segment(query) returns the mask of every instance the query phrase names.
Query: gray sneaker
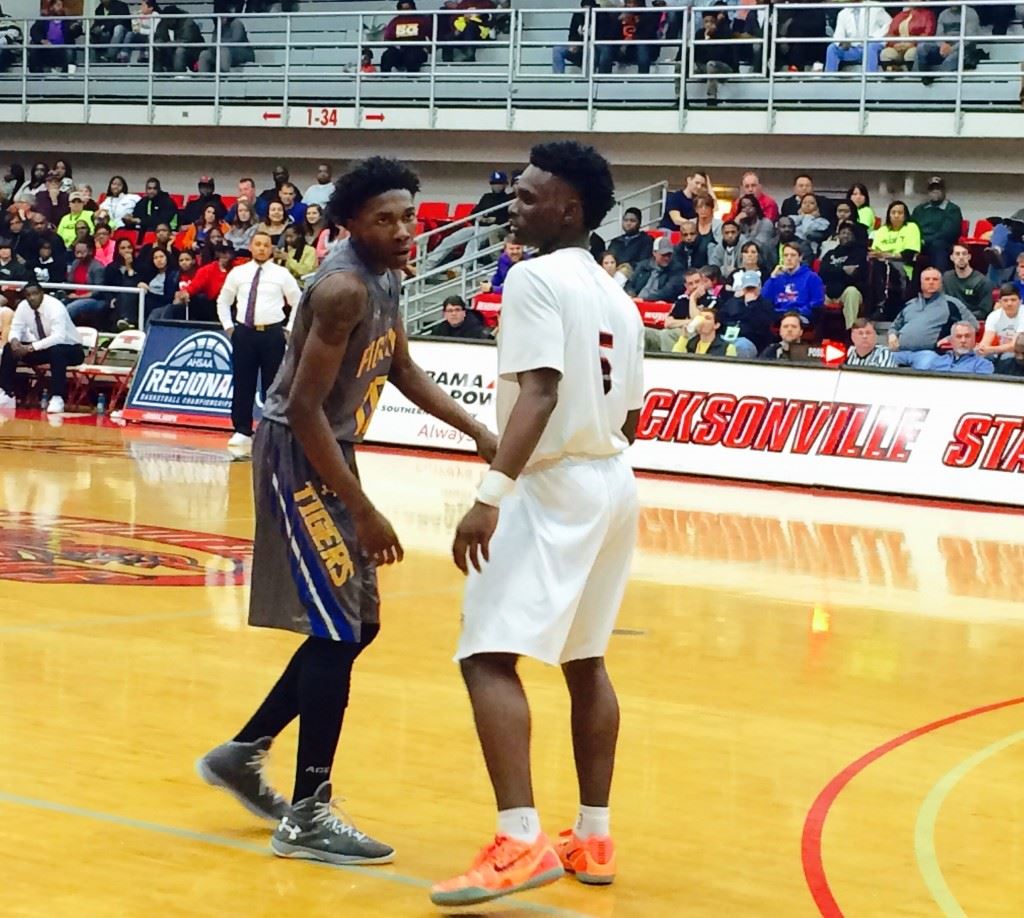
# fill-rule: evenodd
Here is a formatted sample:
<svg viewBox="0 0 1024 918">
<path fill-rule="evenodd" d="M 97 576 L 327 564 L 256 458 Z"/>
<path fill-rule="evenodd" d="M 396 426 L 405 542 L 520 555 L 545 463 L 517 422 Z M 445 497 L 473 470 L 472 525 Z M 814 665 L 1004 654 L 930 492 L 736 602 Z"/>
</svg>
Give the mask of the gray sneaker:
<svg viewBox="0 0 1024 918">
<path fill-rule="evenodd" d="M 225 789 L 233 796 L 253 815 L 266 820 L 276 822 L 283 818 L 288 811 L 288 803 L 267 781 L 264 771 L 272 741 L 272 737 L 266 737 L 251 743 L 230 741 L 217 746 L 196 762 L 196 770 L 207 784 Z"/>
<path fill-rule="evenodd" d="M 358 831 L 347 819 L 339 818 L 332 808 L 331 783 L 325 782 L 318 787 L 313 797 L 304 799 L 293 805 L 281 820 L 271 839 L 270 847 L 277 856 L 323 861 L 335 864 L 377 864 L 390 863 L 394 858 L 394 849 Z"/>
</svg>

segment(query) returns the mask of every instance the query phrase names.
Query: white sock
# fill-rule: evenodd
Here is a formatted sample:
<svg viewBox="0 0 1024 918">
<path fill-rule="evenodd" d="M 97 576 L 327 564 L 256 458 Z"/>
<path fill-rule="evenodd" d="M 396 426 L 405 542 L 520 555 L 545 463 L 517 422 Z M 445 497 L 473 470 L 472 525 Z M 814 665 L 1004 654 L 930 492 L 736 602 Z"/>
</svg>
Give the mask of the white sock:
<svg viewBox="0 0 1024 918">
<path fill-rule="evenodd" d="M 577 837 L 584 840 L 592 836 L 608 836 L 610 831 L 610 811 L 608 807 L 596 807 L 580 805 L 578 817 L 574 831 Z"/>
<path fill-rule="evenodd" d="M 498 833 L 529 843 L 535 842 L 541 832 L 539 816 L 535 808 L 527 807 L 521 807 L 498 811 L 497 829 Z"/>
</svg>

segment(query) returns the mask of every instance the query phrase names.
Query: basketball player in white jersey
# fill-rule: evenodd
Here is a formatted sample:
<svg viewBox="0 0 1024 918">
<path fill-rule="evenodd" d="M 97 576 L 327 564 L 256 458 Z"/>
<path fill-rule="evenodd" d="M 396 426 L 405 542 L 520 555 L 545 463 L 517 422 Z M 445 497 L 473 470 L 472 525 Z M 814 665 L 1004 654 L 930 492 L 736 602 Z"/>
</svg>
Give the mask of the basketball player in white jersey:
<svg viewBox="0 0 1024 918">
<path fill-rule="evenodd" d="M 442 906 L 469 905 L 555 881 L 568 870 L 584 883 L 609 884 L 615 879 L 615 854 L 609 831 L 609 797 L 619 719 L 617 700 L 603 660 L 626 584 L 637 532 L 638 506 L 634 475 L 623 453 L 633 441 L 643 397 L 643 327 L 636 306 L 590 256 L 587 239 L 615 203 L 609 164 L 592 148 L 571 141 L 536 145 L 510 208 L 510 226 L 519 242 L 538 248 L 540 256 L 512 267 L 505 284 L 498 347 L 498 452 L 478 491 L 476 503 L 460 523 L 453 546 L 454 561 L 468 576 L 463 608 L 463 630 L 457 651 L 499 812 L 496 840 L 482 850 L 466 873 L 431 888 L 431 901 Z M 575 828 L 562 833 L 556 845 L 543 834 L 534 804 L 530 767 L 530 711 L 516 668 L 522 654 L 562 668 L 571 697 L 573 742 L 581 805 Z"/>
</svg>

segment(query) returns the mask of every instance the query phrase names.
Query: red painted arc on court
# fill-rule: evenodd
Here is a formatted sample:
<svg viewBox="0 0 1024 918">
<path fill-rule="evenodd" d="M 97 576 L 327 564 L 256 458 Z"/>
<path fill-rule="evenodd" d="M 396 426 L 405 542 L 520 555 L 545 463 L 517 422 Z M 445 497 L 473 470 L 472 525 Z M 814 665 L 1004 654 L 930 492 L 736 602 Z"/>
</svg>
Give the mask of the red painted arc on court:
<svg viewBox="0 0 1024 918">
<path fill-rule="evenodd" d="M 883 756 L 912 741 L 951 724 L 1007 707 L 1024 703 L 1023 696 L 970 709 L 915 728 L 873 749 L 848 765 L 833 777 L 819 794 L 809 809 L 803 828 L 801 843 L 801 855 L 806 884 L 823 918 L 845 918 L 838 904 L 829 885 L 822 858 L 822 838 L 824 825 L 831 807 L 838 796 L 854 777 Z"/>
</svg>

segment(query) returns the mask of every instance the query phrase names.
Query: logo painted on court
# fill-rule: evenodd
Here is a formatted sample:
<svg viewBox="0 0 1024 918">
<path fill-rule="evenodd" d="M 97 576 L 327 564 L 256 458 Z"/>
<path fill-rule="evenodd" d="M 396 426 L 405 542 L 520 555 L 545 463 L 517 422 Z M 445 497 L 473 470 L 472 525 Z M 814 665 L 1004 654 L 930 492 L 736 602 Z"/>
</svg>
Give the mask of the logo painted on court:
<svg viewBox="0 0 1024 918">
<path fill-rule="evenodd" d="M 178 586 L 243 585 L 253 546 L 249 540 L 223 535 L 72 517 L 40 518 L 31 514 L 0 511 L 0 579 L 32 583 Z"/>
</svg>

